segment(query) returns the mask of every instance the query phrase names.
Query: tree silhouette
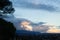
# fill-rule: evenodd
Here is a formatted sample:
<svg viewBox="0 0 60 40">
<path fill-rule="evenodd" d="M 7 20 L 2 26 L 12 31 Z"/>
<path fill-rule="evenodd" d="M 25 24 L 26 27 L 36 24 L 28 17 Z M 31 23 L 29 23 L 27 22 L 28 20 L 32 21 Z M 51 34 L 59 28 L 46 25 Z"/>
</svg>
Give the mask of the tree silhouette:
<svg viewBox="0 0 60 40">
<path fill-rule="evenodd" d="M 5 16 L 2 14 L 10 14 L 14 12 L 14 9 L 12 5 L 12 2 L 8 0 L 0 0 L 0 40 L 10 40 L 11 37 L 12 39 L 13 40 L 13 39 L 15 35 L 16 28 L 14 27 L 13 23 L 5 21 L 1 16 Z"/>
<path fill-rule="evenodd" d="M 0 0 L 0 15 L 4 14 L 8 14 L 9 13 L 10 14 L 14 12 L 15 11 L 13 7 L 12 2 L 8 0 Z"/>
</svg>

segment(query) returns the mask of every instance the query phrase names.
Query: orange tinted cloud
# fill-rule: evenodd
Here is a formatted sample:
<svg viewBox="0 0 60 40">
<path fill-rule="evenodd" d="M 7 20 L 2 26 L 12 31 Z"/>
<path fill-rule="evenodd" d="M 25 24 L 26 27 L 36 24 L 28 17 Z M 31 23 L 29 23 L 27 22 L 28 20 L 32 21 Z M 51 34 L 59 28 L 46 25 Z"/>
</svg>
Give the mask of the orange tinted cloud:
<svg viewBox="0 0 60 40">
<path fill-rule="evenodd" d="M 23 21 L 21 24 L 23 29 L 26 30 L 32 31 L 32 27 L 29 25 L 30 23 L 26 21 Z"/>
<path fill-rule="evenodd" d="M 54 26 L 55 27 L 51 27 L 47 32 L 48 33 L 60 33 L 60 29 L 58 29 Z"/>
<path fill-rule="evenodd" d="M 30 26 L 31 23 L 27 21 L 22 21 L 20 25 L 22 29 L 22 30 L 35 31 L 41 32 L 52 33 L 60 33 L 60 29 L 57 29 L 56 26 L 47 24 L 41 25 L 37 25 L 36 27 L 36 24 L 34 28 L 31 24 Z"/>
</svg>

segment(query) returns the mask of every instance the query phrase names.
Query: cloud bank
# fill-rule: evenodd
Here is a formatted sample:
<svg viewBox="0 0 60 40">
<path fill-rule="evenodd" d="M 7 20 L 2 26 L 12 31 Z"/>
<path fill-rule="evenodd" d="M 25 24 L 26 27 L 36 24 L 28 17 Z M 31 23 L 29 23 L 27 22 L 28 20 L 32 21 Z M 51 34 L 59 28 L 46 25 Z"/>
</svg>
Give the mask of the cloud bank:
<svg viewBox="0 0 60 40">
<path fill-rule="evenodd" d="M 32 31 L 44 33 L 60 33 L 60 29 L 57 29 L 55 25 L 50 25 L 49 23 L 49 25 L 44 22 L 36 23 L 34 23 L 30 21 L 25 19 L 26 20 L 22 19 L 24 21 L 19 22 L 19 28 L 20 26 L 19 30 L 23 30 Z"/>
<path fill-rule="evenodd" d="M 44 22 L 34 23 L 32 21 L 22 18 L 15 18 L 12 14 L 11 18 L 9 15 L 7 18 L 4 18 L 5 20 L 9 22 L 9 21 L 13 23 L 17 30 L 21 30 L 34 31 L 44 33 L 60 33 L 60 29 L 57 29 L 56 26 L 52 25 L 49 24 L 49 25 Z"/>
<path fill-rule="evenodd" d="M 14 23 L 13 21 L 13 23 L 17 30 L 23 30 L 32 31 L 44 33 L 60 33 L 60 29 L 57 29 L 56 26 L 52 25 L 48 25 L 44 22 L 38 23 L 34 23 L 28 20 L 21 18 L 17 19 L 16 19 Z"/>
</svg>

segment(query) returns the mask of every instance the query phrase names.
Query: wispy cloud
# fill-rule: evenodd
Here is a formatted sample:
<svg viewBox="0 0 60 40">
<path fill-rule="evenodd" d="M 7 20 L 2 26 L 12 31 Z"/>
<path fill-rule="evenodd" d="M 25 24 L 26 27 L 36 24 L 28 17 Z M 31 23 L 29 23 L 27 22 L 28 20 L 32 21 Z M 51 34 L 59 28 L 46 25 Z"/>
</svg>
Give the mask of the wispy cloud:
<svg viewBox="0 0 60 40">
<path fill-rule="evenodd" d="M 16 0 L 12 2 L 14 3 L 14 6 L 18 6 L 19 7 L 29 8 L 29 9 L 40 9 L 40 10 L 47 10 L 47 11 L 58 11 L 59 10 L 59 3 L 58 2 L 59 2 L 59 0 L 55 0 L 54 2 L 53 0 Z M 57 1 L 57 2 L 56 1 Z"/>
</svg>

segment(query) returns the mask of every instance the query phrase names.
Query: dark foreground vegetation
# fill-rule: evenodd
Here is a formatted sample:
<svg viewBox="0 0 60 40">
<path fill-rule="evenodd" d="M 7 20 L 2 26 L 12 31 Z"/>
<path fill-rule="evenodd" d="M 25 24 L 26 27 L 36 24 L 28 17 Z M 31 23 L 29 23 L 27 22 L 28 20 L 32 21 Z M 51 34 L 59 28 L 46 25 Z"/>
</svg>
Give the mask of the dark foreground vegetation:
<svg viewBox="0 0 60 40">
<path fill-rule="evenodd" d="M 16 40 L 60 40 L 60 34 L 58 33 L 51 33 L 53 34 L 49 33 L 42 33 L 38 35 L 21 35 L 17 36 L 19 35 L 16 36 Z"/>
</svg>

